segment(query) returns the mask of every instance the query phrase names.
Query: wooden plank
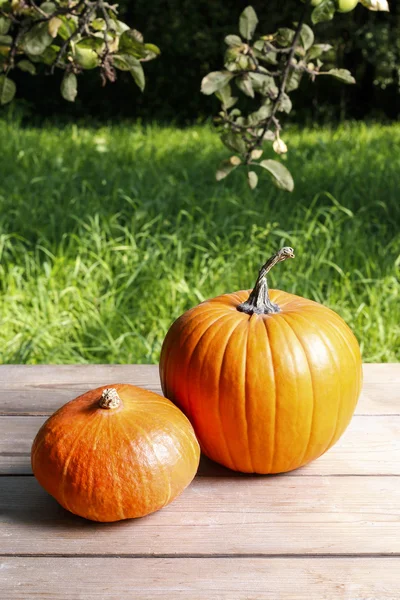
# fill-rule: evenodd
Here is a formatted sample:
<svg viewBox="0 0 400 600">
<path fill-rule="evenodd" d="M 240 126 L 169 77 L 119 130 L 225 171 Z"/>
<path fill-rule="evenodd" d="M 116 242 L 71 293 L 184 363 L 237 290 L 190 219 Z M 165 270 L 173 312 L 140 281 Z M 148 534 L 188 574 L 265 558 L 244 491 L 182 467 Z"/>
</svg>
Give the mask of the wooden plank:
<svg viewBox="0 0 400 600">
<path fill-rule="evenodd" d="M 157 365 L 1 365 L 0 370 L 0 415 L 18 414 L 41 415 L 49 415 L 65 403 L 90 389 L 112 383 L 129 383 L 162 394 Z"/>
<path fill-rule="evenodd" d="M 369 416 L 355 416 L 345 434 L 333 448 L 317 460 L 303 468 L 292 472 L 290 476 L 319 475 L 335 474 L 340 475 L 389 475 L 400 475 L 400 416 L 379 417 Z M 31 474 L 30 451 L 33 439 L 46 417 L 0 417 L 0 474 Z"/>
<path fill-rule="evenodd" d="M 63 404 L 90 389 L 103 385 L 117 382 L 134 384 L 161 394 L 161 389 L 157 365 L 2 365 L 0 369 L 0 414 L 7 415 L 15 414 L 44 415 L 50 414 Z M 365 364 L 364 369 L 364 387 L 355 414 L 400 414 L 400 364 Z"/>
<path fill-rule="evenodd" d="M 70 365 L 0 365 L 0 383 L 8 385 L 13 383 L 42 385 L 64 383 L 69 382 L 85 384 L 88 381 L 103 381 L 106 373 L 106 383 L 109 376 L 108 382 L 129 382 L 128 379 L 133 377 L 137 382 L 138 386 L 149 380 L 149 377 L 153 378 L 158 371 L 157 365 L 128 365 L 72 364 Z M 119 377 L 125 377 L 124 381 L 119 379 Z"/>
<path fill-rule="evenodd" d="M 199 600 L 287 600 L 394 600 L 399 598 L 400 580 L 400 560 L 391 558 L 346 558 L 324 559 L 253 558 L 249 559 L 227 558 L 144 559 L 114 558 L 5 558 L 0 561 L 0 587 L 6 600 L 32 600 L 33 596 L 41 599 L 62 600 L 80 599 L 91 600 L 123 600 L 131 598 L 138 600 L 166 599 Z"/>
<path fill-rule="evenodd" d="M 290 555 L 294 554 L 359 555 L 400 553 L 400 486 L 398 477 L 267 477 L 248 476 L 244 477 L 197 477 L 180 497 L 164 509 L 145 518 L 108 524 L 90 522 L 75 516 L 61 508 L 39 485 L 33 477 L 1 477 L 0 482 L 0 554 L 69 555 L 199 556 L 206 555 Z"/>
</svg>

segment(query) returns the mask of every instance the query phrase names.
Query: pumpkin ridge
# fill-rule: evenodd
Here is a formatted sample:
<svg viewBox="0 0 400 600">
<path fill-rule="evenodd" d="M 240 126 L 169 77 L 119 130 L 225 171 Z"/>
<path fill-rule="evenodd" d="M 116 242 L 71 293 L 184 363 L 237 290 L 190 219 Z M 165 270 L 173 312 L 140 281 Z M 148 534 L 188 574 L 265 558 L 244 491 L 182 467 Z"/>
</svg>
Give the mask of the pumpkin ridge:
<svg viewBox="0 0 400 600">
<path fill-rule="evenodd" d="M 271 358 L 272 372 L 273 372 L 274 382 L 274 426 L 273 431 L 274 435 L 272 449 L 271 458 L 271 462 L 268 471 L 272 472 L 273 465 L 275 456 L 276 438 L 277 416 L 277 397 L 278 399 L 277 390 L 277 381 L 275 369 L 274 358 L 268 330 L 268 323 L 267 319 L 263 318 L 262 320 L 263 322 L 270 354 Z"/>
<path fill-rule="evenodd" d="M 308 319 L 302 314 L 300 314 L 296 317 L 303 319 L 309 328 L 317 332 L 319 336 L 323 339 L 325 347 L 327 348 L 331 357 L 332 361 L 335 366 L 336 374 L 339 390 L 338 394 L 339 398 L 338 405 L 336 413 L 335 424 L 334 430 L 329 442 L 321 453 L 321 455 L 325 453 L 330 447 L 336 435 L 339 422 L 339 418 L 341 411 L 343 402 L 342 393 L 340 373 L 340 369 L 336 361 L 335 355 L 330 346 L 329 339 L 323 332 L 322 328 L 318 329 L 313 322 Z"/>
<path fill-rule="evenodd" d="M 276 324 L 279 320 L 280 325 L 280 329 L 282 336 L 285 340 L 287 348 L 291 356 L 293 367 L 295 368 L 295 362 L 291 348 L 291 346 L 284 328 L 288 327 L 291 332 L 293 332 L 292 328 L 287 321 L 283 318 L 278 318 L 275 320 Z M 295 377 L 296 386 L 296 410 L 298 410 L 299 401 L 298 382 L 298 377 Z M 285 471 L 291 470 L 291 466 L 295 458 L 290 461 L 290 462 Z M 285 323 L 285 327 L 282 326 Z M 283 312 L 282 315 L 283 317 Z"/>
<path fill-rule="evenodd" d="M 118 506 L 121 519 L 125 519 L 125 515 L 123 505 L 121 490 L 122 487 L 118 467 L 115 460 L 118 457 L 113 453 L 109 453 L 112 457 L 113 471 L 113 475 L 115 479 L 113 490 L 117 499 Z M 109 443 L 111 447 L 114 447 L 114 439 L 113 420 L 108 418 L 109 432 Z M 121 427 L 121 421 L 123 420 L 118 417 L 123 413 L 119 412 L 114 415 L 117 416 L 119 426 Z"/>
<path fill-rule="evenodd" d="M 169 402 L 167 397 L 164 402 L 151 402 L 147 404 L 161 404 L 175 411 L 181 411 L 181 416 L 185 419 L 188 424 L 190 424 L 190 422 L 186 415 L 175 405 L 170 401 Z M 198 444 L 197 439 L 194 439 L 193 436 L 191 437 L 179 426 L 179 430 L 184 437 L 189 441 L 191 447 L 194 451 L 198 449 Z M 137 409 L 136 412 L 148 415 L 148 411 L 145 409 Z M 196 440 L 197 446 L 194 443 Z"/>
<path fill-rule="evenodd" d="M 225 435 L 220 407 L 221 395 L 221 376 L 223 369 L 224 361 L 226 357 L 226 351 L 231 337 L 233 333 L 237 328 L 243 321 L 241 320 L 237 321 L 235 320 L 234 326 L 226 337 L 226 340 L 224 348 L 222 352 L 221 367 L 220 365 L 219 374 L 220 372 L 217 394 L 217 412 L 219 416 L 219 420 L 221 425 L 222 438 L 227 449 L 228 454 L 230 461 L 234 468 L 234 470 L 238 470 L 232 457 L 231 449 L 230 449 Z M 236 313 L 234 316 L 236 317 Z"/>
<path fill-rule="evenodd" d="M 252 454 L 250 445 L 249 440 L 249 422 L 247 414 L 248 409 L 247 394 L 247 382 L 248 374 L 247 370 L 248 366 L 248 345 L 249 337 L 250 323 L 251 317 L 246 324 L 247 330 L 246 341 L 246 345 L 244 357 L 245 357 L 244 366 L 244 415 L 246 426 L 246 432 L 247 446 L 249 450 L 249 459 L 251 471 L 254 472 L 254 468 L 252 458 Z"/>
<path fill-rule="evenodd" d="M 184 373 L 181 378 L 186 384 L 185 389 L 186 395 L 188 399 L 187 404 L 187 411 L 189 415 L 192 415 L 192 409 L 190 399 L 190 389 L 188 392 L 188 387 L 186 383 L 189 374 L 191 360 L 198 344 L 209 328 L 219 320 L 226 316 L 226 313 L 213 319 L 211 315 L 210 315 L 198 322 L 196 322 L 192 330 L 184 337 L 186 325 L 189 324 L 192 319 L 186 323 L 184 325 L 182 329 L 182 337 L 181 348 L 183 348 L 185 343 L 188 338 L 200 329 L 202 330 L 199 338 L 185 362 L 186 366 L 184 370 Z M 173 388 L 172 395 L 179 403 L 179 397 L 177 399 Z M 174 365 L 173 373 L 176 373 L 176 366 Z M 180 359 L 180 348 L 178 351 L 178 356 Z M 192 318 L 196 320 L 196 315 Z M 213 311 L 209 312 L 213 314 Z"/>
<path fill-rule="evenodd" d="M 96 447 L 97 443 L 98 435 L 104 424 L 102 418 L 98 415 L 98 421 L 97 426 L 93 432 L 91 432 L 94 443 L 91 447 L 92 451 L 87 459 L 85 466 L 88 474 L 90 474 L 89 480 L 89 484 L 87 487 L 92 506 L 95 506 L 96 504 L 93 500 L 94 498 L 96 487 L 94 480 L 95 471 L 94 466 L 97 460 L 97 456 Z"/>
<path fill-rule="evenodd" d="M 350 347 L 350 352 L 353 358 L 355 367 L 357 370 L 359 362 L 353 350 L 353 345 L 348 344 L 343 335 L 343 333 L 335 322 L 330 319 L 325 322 L 330 324 L 339 335 L 341 338 L 345 346 L 348 348 Z M 357 397 L 357 401 L 361 391 L 362 381 L 362 377 L 358 380 L 357 389 L 358 392 Z M 358 343 L 356 338 L 351 330 L 348 331 L 351 335 L 352 341 L 355 341 L 358 346 Z"/>
<path fill-rule="evenodd" d="M 141 483 L 141 488 L 145 488 L 148 480 L 141 466 L 136 465 L 136 471 L 139 475 Z M 121 418 L 120 423 L 121 429 L 123 432 L 127 441 L 128 441 L 128 445 L 131 447 L 132 438 L 131 437 L 128 433 L 125 424 Z M 146 511 L 148 510 L 148 506 L 149 504 L 148 500 L 148 496 L 146 493 Z M 137 427 L 136 422 L 135 425 Z M 147 440 L 147 435 L 146 438 Z"/>
<path fill-rule="evenodd" d="M 208 350 L 211 344 L 220 330 L 228 323 L 224 322 L 219 324 L 221 325 L 213 332 L 212 337 L 208 341 L 208 345 L 201 365 L 199 371 L 198 378 L 201 382 L 202 374 L 202 370 Z M 209 328 L 207 328 L 203 333 L 199 339 L 196 344 L 196 348 L 198 347 L 203 337 L 207 332 Z M 226 453 L 230 461 L 233 462 L 230 454 L 230 450 L 225 442 Z M 188 374 L 190 373 L 190 362 L 192 361 L 195 351 L 195 349 L 189 361 Z M 227 313 L 223 316 L 227 316 L 231 320 L 234 315 Z M 190 407 L 190 391 L 189 389 L 188 398 L 188 403 Z M 222 429 L 222 423 L 219 418 L 220 426 L 221 431 Z M 225 441 L 224 436 L 221 438 Z M 206 449 L 203 443 L 204 450 Z M 210 454 L 207 448 L 207 452 Z"/>
<path fill-rule="evenodd" d="M 163 391 L 166 397 L 169 399 L 170 395 L 174 396 L 173 389 L 171 394 L 170 388 L 174 386 L 172 385 L 167 386 L 167 382 L 171 379 L 167 374 L 173 351 L 165 345 L 167 337 L 164 341 L 161 351 L 161 357 L 165 356 L 162 372 L 160 372 L 161 378 L 161 383 Z M 188 337 L 203 323 L 209 319 L 209 315 L 200 321 L 196 323 L 193 329 L 190 333 L 185 336 L 183 335 L 186 327 L 189 324 L 195 319 L 201 315 L 197 316 L 194 310 L 193 310 L 187 321 L 184 324 L 182 328 L 182 338 L 181 343 L 183 346 Z M 210 309 L 206 311 L 202 311 L 201 316 L 203 313 L 213 313 L 214 311 Z M 179 318 L 171 325 L 171 329 L 179 322 Z"/>
<path fill-rule="evenodd" d="M 193 437 L 193 435 L 190 439 L 186 432 L 179 428 L 181 435 L 183 434 L 189 442 L 191 447 L 194 450 L 192 451 L 198 450 L 199 445 L 197 441 L 197 437 L 195 440 Z M 188 422 L 190 423 L 189 419 Z M 194 443 L 195 441 L 196 443 L 196 444 Z M 185 415 L 184 416 L 187 418 Z"/>
<path fill-rule="evenodd" d="M 185 380 L 190 381 L 190 373 L 193 368 L 192 362 L 195 355 L 196 350 L 199 346 L 203 338 L 209 330 L 210 326 L 215 327 L 215 325 L 218 321 L 222 321 L 224 318 L 232 320 L 233 315 L 230 313 L 225 313 L 212 321 L 211 321 L 202 332 L 197 340 L 187 361 L 186 373 Z M 192 396 L 191 389 L 192 386 L 186 386 L 187 410 L 188 414 L 192 416 L 198 412 L 196 406 L 196 411 L 193 411 L 191 396 Z M 221 326 L 216 330 L 215 334 L 217 334 L 224 324 L 225 323 L 221 323 Z M 198 377 L 201 381 L 201 369 Z M 214 338 L 216 336 L 212 336 L 210 343 Z M 227 449 L 228 456 L 230 457 L 229 450 Z M 196 327 L 193 331 L 195 331 Z M 204 449 L 204 443 L 203 446 Z"/>
<path fill-rule="evenodd" d="M 310 374 L 311 387 L 312 391 L 312 406 L 311 423 L 309 437 L 304 453 L 298 461 L 300 466 L 302 465 L 304 460 L 308 453 L 311 441 L 313 429 L 315 412 L 315 389 L 312 372 L 311 365 L 308 355 L 307 351 L 301 339 L 298 335 L 290 321 L 287 321 L 287 313 L 285 319 L 285 315 L 282 315 L 285 320 L 290 326 L 294 334 L 298 340 L 303 350 L 306 360 Z"/>
<path fill-rule="evenodd" d="M 91 426 L 93 421 L 95 417 L 95 412 L 87 421 L 79 432 L 76 436 L 66 458 L 62 473 L 60 482 L 61 486 L 61 496 L 63 500 L 63 504 L 66 508 L 72 512 L 69 507 L 65 499 L 65 495 L 66 491 L 65 489 L 66 481 L 66 476 L 70 460 L 71 460 L 74 451 L 81 437 L 87 429 Z"/>
<path fill-rule="evenodd" d="M 159 465 L 164 476 L 165 482 L 166 480 L 168 490 L 167 497 L 165 501 L 160 508 L 168 504 L 171 497 L 171 482 L 164 465 L 158 456 L 156 451 L 153 446 L 151 439 L 146 430 L 141 426 L 136 423 L 135 425 L 137 429 L 141 431 L 148 445 L 156 459 L 156 460 Z"/>
<path fill-rule="evenodd" d="M 337 333 L 337 337 L 341 342 L 342 348 L 346 348 L 349 353 L 354 361 L 354 368 L 357 372 L 359 369 L 359 363 L 356 358 L 354 354 L 353 349 L 350 345 L 346 340 L 341 330 L 335 323 L 330 320 L 326 320 L 325 325 L 331 326 L 336 335 Z M 362 383 L 362 370 L 361 372 L 361 377 L 357 377 L 356 388 L 356 401 L 354 405 L 351 413 L 350 418 L 353 413 L 358 401 L 359 396 L 361 391 Z M 350 329 L 349 331 L 355 339 Z"/>
</svg>

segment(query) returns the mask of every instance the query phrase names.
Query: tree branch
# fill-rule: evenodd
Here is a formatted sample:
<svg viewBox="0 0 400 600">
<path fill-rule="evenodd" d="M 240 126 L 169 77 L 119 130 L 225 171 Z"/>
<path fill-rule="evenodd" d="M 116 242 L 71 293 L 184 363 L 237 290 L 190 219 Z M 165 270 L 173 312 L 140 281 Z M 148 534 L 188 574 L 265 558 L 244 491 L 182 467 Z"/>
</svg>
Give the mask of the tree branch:
<svg viewBox="0 0 400 600">
<path fill-rule="evenodd" d="M 249 148 L 246 154 L 246 163 L 248 164 L 251 159 L 251 154 L 253 150 L 261 146 L 263 141 L 264 136 L 274 122 L 276 113 L 286 88 L 288 79 L 292 66 L 292 61 L 300 39 L 301 32 L 311 1 L 312 0 L 306 0 L 303 12 L 297 25 L 294 38 L 291 46 L 283 73 L 277 96 L 273 103 L 272 112 L 257 138 Z"/>
</svg>

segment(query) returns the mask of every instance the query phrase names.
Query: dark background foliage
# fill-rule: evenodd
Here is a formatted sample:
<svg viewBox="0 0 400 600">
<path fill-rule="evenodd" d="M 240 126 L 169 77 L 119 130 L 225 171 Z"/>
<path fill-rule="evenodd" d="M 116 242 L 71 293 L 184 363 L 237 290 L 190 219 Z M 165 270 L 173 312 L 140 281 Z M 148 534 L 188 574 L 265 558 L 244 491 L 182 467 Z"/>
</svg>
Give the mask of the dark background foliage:
<svg viewBox="0 0 400 600">
<path fill-rule="evenodd" d="M 249 2 L 242 0 L 227 0 L 220 2 L 201 0 L 121 0 L 120 12 L 126 22 L 144 33 L 146 41 L 156 43 L 161 49 L 163 55 L 146 66 L 147 86 L 144 94 L 140 93 L 128 73 L 120 73 L 117 82 L 102 89 L 97 71 L 87 72 L 79 78 L 79 96 L 75 105 L 59 100 L 59 75 L 49 76 L 43 73 L 36 77 L 17 72 L 18 96 L 31 119 L 54 116 L 61 120 L 81 117 L 97 119 L 142 118 L 146 120 L 171 120 L 181 124 L 205 118 L 218 109 L 214 99 L 199 93 L 201 78 L 210 71 L 221 68 L 225 34 L 237 33 L 237 21 L 241 12 Z M 346 86 L 321 76 L 314 85 L 304 81 L 293 99 L 295 108 L 290 118 L 297 121 L 376 117 L 394 119 L 400 114 L 400 3 L 391 0 L 391 13 L 372 13 L 360 6 L 350 14 L 337 15 L 333 22 L 319 25 L 315 28 L 317 41 L 327 41 L 335 46 L 337 66 L 351 69 L 357 80 L 357 86 Z M 272 32 L 282 25 L 289 25 L 298 18 L 301 8 L 300 0 L 252 0 L 260 20 L 257 31 L 264 34 Z"/>
</svg>

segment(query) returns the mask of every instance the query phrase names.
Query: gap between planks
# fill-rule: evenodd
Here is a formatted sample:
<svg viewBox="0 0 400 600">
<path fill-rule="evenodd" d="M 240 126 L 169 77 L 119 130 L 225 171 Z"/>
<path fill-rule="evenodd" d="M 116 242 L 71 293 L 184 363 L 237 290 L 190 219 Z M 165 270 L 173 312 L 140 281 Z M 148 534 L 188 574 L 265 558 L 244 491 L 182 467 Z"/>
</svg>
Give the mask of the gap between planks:
<svg viewBox="0 0 400 600">
<path fill-rule="evenodd" d="M 260 559 L 276 560 L 283 559 L 297 560 L 320 559 L 324 560 L 343 559 L 377 559 L 381 558 L 394 560 L 400 558 L 400 552 L 387 553 L 383 552 L 377 553 L 328 553 L 324 554 L 312 553 L 283 553 L 279 554 L 257 553 L 246 554 L 242 553 L 226 554 L 228 553 L 194 553 L 190 554 L 168 553 L 156 553 L 152 554 L 138 553 L 99 554 L 79 553 L 44 553 L 0 553 L 0 558 L 26 558 L 33 559 L 37 558 L 72 559 L 78 558 L 91 559 L 128 559 L 132 560 L 153 559 L 169 559 L 173 560 L 192 559 L 241 559 L 245 560 Z"/>
</svg>

